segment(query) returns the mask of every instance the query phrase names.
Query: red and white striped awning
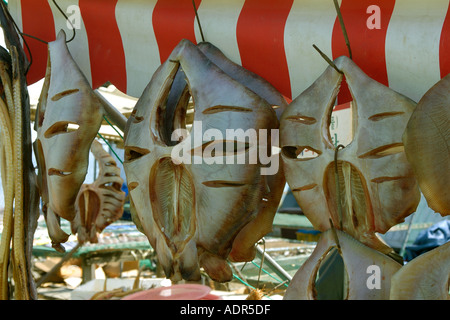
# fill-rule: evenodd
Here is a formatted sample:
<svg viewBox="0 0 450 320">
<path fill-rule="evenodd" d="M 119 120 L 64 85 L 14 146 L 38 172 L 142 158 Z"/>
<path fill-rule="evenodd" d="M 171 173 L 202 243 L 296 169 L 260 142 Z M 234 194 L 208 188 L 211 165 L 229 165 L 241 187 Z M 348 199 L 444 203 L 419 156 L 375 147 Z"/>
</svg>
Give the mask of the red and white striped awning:
<svg viewBox="0 0 450 320">
<path fill-rule="evenodd" d="M 195 0 L 205 39 L 220 48 L 229 58 L 270 81 L 285 97 L 294 98 L 310 85 L 328 65 L 311 45 L 315 44 L 332 59 L 348 54 L 334 5 L 333 0 Z M 57 0 L 59 5 L 65 12 L 70 5 L 77 5 L 81 14 L 81 29 L 77 30 L 75 39 L 68 44 L 70 51 L 94 88 L 110 80 L 119 90 L 138 98 L 156 69 L 168 56 L 175 45 L 183 38 L 200 43 L 201 37 L 191 0 Z M 354 60 L 369 76 L 416 101 L 435 83 L 450 72 L 450 21 L 449 0 L 341 0 L 339 3 L 348 34 Z M 52 41 L 60 29 L 64 29 L 69 39 L 73 32 L 67 28 L 66 21 L 51 0 L 9 0 L 9 8 L 21 31 L 47 41 Z M 33 56 L 33 64 L 28 76 L 30 84 L 44 77 L 47 56 L 46 44 L 27 37 Z M 367 22 L 372 13 L 367 10 L 373 4 L 380 8 L 380 29 L 368 29 Z M 340 101 L 345 103 L 350 97 L 342 89 Z"/>
</svg>

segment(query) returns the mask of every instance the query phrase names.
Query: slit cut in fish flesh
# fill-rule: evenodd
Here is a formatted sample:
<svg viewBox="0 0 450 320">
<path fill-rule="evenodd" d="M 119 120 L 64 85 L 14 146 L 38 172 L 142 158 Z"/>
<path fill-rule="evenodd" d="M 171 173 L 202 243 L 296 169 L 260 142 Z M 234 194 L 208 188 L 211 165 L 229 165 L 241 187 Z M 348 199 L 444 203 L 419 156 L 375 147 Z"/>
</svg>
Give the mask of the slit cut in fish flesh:
<svg viewBox="0 0 450 320">
<path fill-rule="evenodd" d="M 225 140 L 227 129 L 256 129 L 278 129 L 278 120 L 275 112 L 268 101 L 249 89 L 245 80 L 234 80 L 220 65 L 229 63 L 223 55 L 217 56 L 213 62 L 207 55 L 214 49 L 197 46 L 187 40 L 182 40 L 175 48 L 168 59 L 157 70 L 136 105 L 127 123 L 125 139 L 126 160 L 124 166 L 130 191 L 133 219 L 155 249 L 166 276 L 174 281 L 187 280 L 199 280 L 201 266 L 214 281 L 224 282 L 232 280 L 232 272 L 226 260 L 251 261 L 255 255 L 255 243 L 271 230 L 274 216 L 282 193 L 285 181 L 281 169 L 275 176 L 261 176 L 262 165 L 258 162 L 251 165 L 248 160 L 256 146 L 241 141 Z M 222 138 L 211 143 L 202 139 L 198 142 L 195 138 L 196 134 L 203 135 L 208 128 L 222 133 Z M 196 154 L 203 156 L 206 151 L 232 144 L 234 149 L 229 152 L 216 152 L 202 158 L 201 163 L 196 163 Z M 194 122 L 188 133 L 186 122 L 189 99 L 194 103 Z M 215 159 L 234 158 L 233 164 L 215 162 Z M 173 138 L 173 132 L 179 129 L 185 130 L 181 136 Z M 272 92 L 268 97 L 282 97 L 278 92 Z M 185 153 L 180 159 L 173 157 L 181 151 Z M 245 157 L 245 163 L 237 163 L 238 157 Z M 233 65 L 234 70 L 243 68 Z M 270 145 L 270 134 L 266 142 Z M 269 201 L 262 201 L 269 196 Z"/>
<path fill-rule="evenodd" d="M 392 249 L 379 239 L 376 233 L 384 233 L 415 211 L 420 199 L 419 188 L 411 167 L 406 158 L 402 141 L 403 132 L 416 104 L 406 97 L 375 81 L 362 72 L 354 62 L 343 55 L 333 62 L 343 72 L 353 98 L 352 107 L 352 122 L 354 138 L 346 147 L 339 149 L 335 163 L 336 148 L 332 142 L 329 128 L 331 112 L 335 102 L 343 75 L 330 66 L 323 73 L 313 84 L 296 98 L 286 109 L 282 116 L 280 125 L 281 153 L 287 180 L 299 205 L 317 230 L 325 231 L 331 228 L 330 219 L 335 227 L 345 232 L 367 246 L 385 253 L 393 253 Z M 315 157 L 299 158 L 296 156 L 305 148 L 315 151 Z M 338 209 L 342 207 L 342 216 Z"/>
<path fill-rule="evenodd" d="M 76 199 L 87 172 L 89 152 L 90 147 L 100 127 L 103 115 L 103 108 L 101 103 L 90 86 L 87 80 L 71 56 L 67 47 L 65 33 L 61 29 L 55 41 L 48 43 L 49 54 L 45 78 L 37 109 L 35 127 L 37 138 L 34 144 L 34 148 L 38 165 L 38 183 L 43 204 L 43 211 L 48 223 L 48 227 L 53 247 L 61 252 L 65 249 L 59 244 L 68 240 L 68 235 L 59 227 L 59 217 L 71 221 L 75 218 L 76 212 L 75 206 Z"/>
</svg>

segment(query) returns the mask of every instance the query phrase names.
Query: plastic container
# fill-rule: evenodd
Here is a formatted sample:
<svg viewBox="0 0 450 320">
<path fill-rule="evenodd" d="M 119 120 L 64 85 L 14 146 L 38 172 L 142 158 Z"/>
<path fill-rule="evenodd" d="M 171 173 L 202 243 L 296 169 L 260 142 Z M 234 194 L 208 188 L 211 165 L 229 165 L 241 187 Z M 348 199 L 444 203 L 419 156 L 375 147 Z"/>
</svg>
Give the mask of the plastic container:
<svg viewBox="0 0 450 320">
<path fill-rule="evenodd" d="M 115 289 L 122 288 L 129 290 L 134 286 L 135 279 L 127 279 L 113 278 L 111 279 L 95 279 L 88 282 L 78 287 L 71 292 L 71 300 L 88 300 L 95 294 L 104 290 L 105 282 L 106 280 L 106 291 L 110 291 Z M 143 288 L 147 289 L 153 287 L 160 287 L 169 286 L 173 283 L 168 279 L 162 278 L 155 278 L 153 279 L 141 279 L 139 285 Z"/>
<path fill-rule="evenodd" d="M 178 284 L 180 285 L 175 285 L 146 290 L 129 295 L 123 298 L 122 300 L 222 300 L 221 297 L 210 293 L 211 288 L 207 286 L 196 284 Z"/>
</svg>

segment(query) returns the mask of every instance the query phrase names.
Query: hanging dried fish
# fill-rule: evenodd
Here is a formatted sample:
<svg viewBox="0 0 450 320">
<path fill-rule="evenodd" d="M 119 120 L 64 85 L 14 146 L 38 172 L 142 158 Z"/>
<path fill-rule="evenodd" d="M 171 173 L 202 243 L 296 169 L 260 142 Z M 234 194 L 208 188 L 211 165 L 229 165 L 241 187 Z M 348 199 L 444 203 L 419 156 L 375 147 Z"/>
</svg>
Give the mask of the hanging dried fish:
<svg viewBox="0 0 450 320">
<path fill-rule="evenodd" d="M 46 74 L 36 114 L 35 129 L 37 133 L 37 138 L 34 145 L 39 171 L 38 179 L 43 203 L 43 210 L 53 247 L 61 252 L 65 249 L 59 244 L 67 241 L 68 235 L 60 228 L 60 218 L 72 221 L 76 215 L 75 206 L 76 198 L 86 175 L 88 165 L 89 149 L 100 127 L 103 115 L 103 108 L 101 102 L 91 88 L 87 80 L 69 53 L 66 43 L 65 33 L 61 29 L 55 41 L 49 43 L 49 55 Z"/>
<path fill-rule="evenodd" d="M 315 299 L 314 283 L 320 263 L 333 247 L 338 247 L 346 270 L 347 286 L 346 299 L 389 299 L 390 277 L 402 266 L 391 257 L 399 259 L 393 249 L 379 239 L 376 233 L 384 233 L 415 211 L 420 199 L 418 185 L 406 157 L 401 139 L 408 120 L 415 107 L 415 102 L 373 80 L 361 71 L 353 61 L 344 56 L 333 61 L 337 69 L 331 66 L 307 89 L 292 102 L 283 114 L 281 120 L 281 134 L 282 156 L 288 183 L 300 206 L 315 228 L 323 232 L 316 248 L 311 256 L 295 275 L 286 292 L 285 299 Z M 329 129 L 331 114 L 343 75 L 353 96 L 352 108 L 353 140 L 345 147 L 333 145 Z M 380 266 L 383 272 L 381 290 L 368 290 L 366 269 L 371 265 Z M 301 156 L 304 150 L 314 151 L 311 156 Z"/>
<path fill-rule="evenodd" d="M 280 92 L 267 81 L 258 75 L 246 69 L 227 58 L 219 49 L 209 42 L 202 42 L 198 44 L 198 48 L 204 53 L 206 57 L 210 60 L 229 76 L 233 79 L 244 85 L 269 103 L 275 111 L 279 120 L 283 112 L 288 104 Z"/>
<path fill-rule="evenodd" d="M 427 201 L 428 206 L 443 216 L 450 215 L 450 189 L 448 185 L 450 177 L 450 73 L 438 82 L 421 98 L 408 123 L 403 136 L 406 155 L 418 180 L 419 186 Z M 450 260 L 450 243 L 446 243 L 419 256 L 409 262 L 398 272 L 393 276 L 391 291 L 391 299 L 398 300 L 450 300 L 449 290 Z"/>
<path fill-rule="evenodd" d="M 176 47 L 167 61 L 158 69 L 136 105 L 127 125 L 125 141 L 125 159 L 124 166 L 132 203 L 136 210 L 136 223 L 146 235 L 156 251 L 167 276 L 176 281 L 183 279 L 195 280 L 200 278 L 200 267 L 204 268 L 212 279 L 223 282 L 231 280 L 232 272 L 226 260 L 232 248 L 237 256 L 247 256 L 248 248 L 253 248 L 255 243 L 239 235 L 258 215 L 264 203 L 263 197 L 267 188 L 266 181 L 260 175 L 261 163 L 249 164 L 248 158 L 251 151 L 257 147 L 235 139 L 230 140 L 224 139 L 227 129 L 274 129 L 279 126 L 275 113 L 266 101 L 230 77 L 214 64 L 191 42 L 183 40 Z M 166 105 L 175 76 L 180 68 L 184 72 L 188 86 L 187 94 L 192 97 L 195 106 L 194 121 L 190 134 L 182 135 L 176 141 L 172 141 L 163 133 L 176 129 L 186 129 L 184 105 Z M 221 139 L 205 141 L 202 136 L 207 129 L 214 129 Z M 174 150 L 186 150 L 187 158 L 194 161 L 187 163 L 173 156 Z M 180 114 L 179 120 L 167 121 L 165 114 L 168 108 L 175 108 L 175 114 Z M 213 159 L 226 159 L 234 159 L 233 164 L 213 162 Z M 230 153 L 219 152 L 219 147 L 232 146 Z M 244 156 L 245 164 L 237 163 L 236 158 Z M 202 164 L 194 163 L 203 156 Z"/>
<path fill-rule="evenodd" d="M 76 204 L 77 212 L 75 219 L 71 223 L 72 234 L 78 234 L 78 240 L 81 244 L 87 241 L 94 243 L 98 243 L 97 233 L 104 231 L 102 230 L 121 217 L 123 213 L 123 207 L 125 199 L 125 193 L 121 189 L 123 182 L 124 182 L 120 175 L 120 168 L 118 168 L 115 161 L 109 153 L 104 150 L 100 142 L 94 140 L 91 147 L 91 150 L 99 164 L 99 173 L 97 179 L 91 184 L 83 184 L 78 195 Z"/>
<path fill-rule="evenodd" d="M 334 60 L 335 64 L 344 74 L 353 97 L 352 112 L 354 138 L 347 146 L 338 152 L 338 157 L 335 164 L 336 148 L 332 142 L 329 129 L 330 117 L 343 75 L 330 66 L 325 71 L 314 83 L 293 101 L 282 115 L 280 132 L 282 149 L 282 156 L 287 180 L 294 195 L 303 211 L 317 230 L 325 231 L 331 228 L 329 220 L 330 215 L 334 226 L 370 247 L 385 253 L 393 251 L 379 239 L 375 233 L 384 233 L 415 211 L 420 199 L 419 189 L 411 167 L 406 158 L 402 141 L 402 135 L 411 114 L 415 107 L 415 103 L 409 99 L 370 78 L 360 70 L 354 62 L 344 56 Z M 300 154 L 306 149 L 316 152 L 312 157 L 301 157 Z M 336 174 L 340 182 L 336 189 Z M 342 217 L 339 209 L 342 208 Z"/>
<path fill-rule="evenodd" d="M 449 186 L 450 178 L 450 73 L 433 86 L 421 99 L 418 104 L 409 121 L 403 136 L 403 140 L 405 147 L 406 156 L 412 167 L 419 184 L 419 186 L 427 201 L 428 206 L 443 216 L 450 215 L 450 190 Z"/>
<path fill-rule="evenodd" d="M 10 259 L 10 247 L 13 228 L 13 213 L 14 191 L 14 177 L 13 142 L 13 129 L 8 106 L 13 106 L 12 93 L 10 79 L 11 63 L 9 53 L 6 55 L 2 55 L 2 59 L 0 62 L 0 73 L 2 81 L 2 87 L 8 102 L 7 104 L 2 97 L 0 103 L 1 157 L 1 169 L 2 183 L 4 195 L 5 208 L 3 214 L 3 227 L 0 245 L 0 270 L 1 274 L 0 283 L 0 300 L 6 300 L 9 298 L 8 285 L 8 267 Z M 10 59 L 4 59 L 5 56 Z"/>
<path fill-rule="evenodd" d="M 8 299 L 6 267 L 8 269 L 8 258 L 11 240 L 11 260 L 15 289 L 15 299 L 37 299 L 37 293 L 31 273 L 31 258 L 34 234 L 39 214 L 38 207 L 38 195 L 31 151 L 30 106 L 26 80 L 25 76 L 30 64 L 26 57 L 13 21 L 4 3 L 1 1 L 0 20 L 10 58 L 6 50 L 2 50 L 2 64 L 0 68 L 0 75 L 4 92 L 4 97 L 8 111 L 3 105 L 1 112 L 5 114 L 3 120 L 7 121 L 6 112 L 8 112 L 11 132 L 7 133 L 10 129 L 2 128 L 6 135 L 10 135 L 12 145 L 10 154 L 8 143 L 4 139 L 5 157 L 2 166 L 3 174 L 6 178 L 6 205 L 6 214 L 4 224 L 5 238 L 2 234 L 1 254 L 2 276 L 0 282 L 1 299 Z M 11 200 L 14 196 L 14 214 L 11 218 Z M 14 182 L 12 184 L 10 174 L 12 174 Z M 4 121 L 2 125 L 9 126 Z"/>
<path fill-rule="evenodd" d="M 267 188 L 264 191 L 264 204 L 260 210 L 256 218 L 246 225 L 244 230 L 240 232 L 234 243 L 229 258 L 234 261 L 250 261 L 254 259 L 255 255 L 255 243 L 259 241 L 262 237 L 272 231 L 273 220 L 277 210 L 284 188 L 286 181 L 283 168 L 281 165 L 275 174 L 262 176 L 266 181 Z M 280 92 L 267 81 L 258 75 L 246 69 L 227 58 L 219 49 L 209 42 L 202 42 L 197 45 L 209 60 L 210 60 L 229 76 L 255 93 L 266 101 L 276 113 L 278 120 L 283 112 L 288 104 Z M 276 162 L 281 163 L 280 156 L 278 153 Z M 247 245 L 247 250 L 242 249 Z"/>
<path fill-rule="evenodd" d="M 362 244 L 345 233 L 338 230 L 337 229 L 335 235 L 331 229 L 322 234 L 314 251 L 308 259 L 300 268 L 294 276 L 288 287 L 284 296 L 284 300 L 312 300 L 316 299 L 316 292 L 315 283 L 320 263 L 327 255 L 331 248 L 335 248 L 339 245 L 341 254 L 345 267 L 345 274 L 344 279 L 346 279 L 344 299 L 349 300 L 389 300 L 392 275 L 400 269 L 401 265 L 385 255 Z M 372 287 L 367 284 L 371 273 L 369 272 L 373 266 L 378 267 L 380 273 L 376 275 L 380 283 L 375 283 L 376 287 Z"/>
<path fill-rule="evenodd" d="M 38 215 L 37 206 L 37 193 L 33 166 L 31 160 L 31 142 L 29 108 L 27 89 L 22 67 L 20 63 L 18 51 L 15 46 L 10 46 L 12 72 L 10 81 L 6 66 L 3 62 L 0 71 L 3 85 L 5 92 L 6 100 L 14 105 L 8 105 L 1 99 L 1 122 L 3 155 L 2 160 L 2 174 L 5 178 L 4 182 L 5 196 L 5 206 L 4 227 L 5 235 L 2 235 L 0 267 L 2 271 L 1 288 L 2 299 L 8 299 L 7 284 L 7 277 L 8 259 L 11 238 L 12 240 L 11 262 L 13 266 L 13 273 L 15 284 L 15 291 L 16 299 L 29 299 L 35 296 L 35 290 L 30 275 L 31 251 L 34 232 Z M 13 198 L 14 200 L 14 214 L 13 211 Z"/>
<path fill-rule="evenodd" d="M 450 262 L 450 242 L 445 244 L 420 255 L 409 262 L 404 266 L 393 276 L 390 294 L 391 300 L 450 300 L 449 290 Z"/>
</svg>

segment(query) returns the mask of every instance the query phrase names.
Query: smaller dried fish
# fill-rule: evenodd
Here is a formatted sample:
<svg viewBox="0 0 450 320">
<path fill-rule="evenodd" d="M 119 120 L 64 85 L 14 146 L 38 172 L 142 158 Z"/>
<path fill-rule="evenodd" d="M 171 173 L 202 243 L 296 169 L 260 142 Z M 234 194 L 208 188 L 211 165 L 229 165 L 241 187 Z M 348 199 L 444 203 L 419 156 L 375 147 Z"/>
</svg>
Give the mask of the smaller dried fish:
<svg viewBox="0 0 450 320">
<path fill-rule="evenodd" d="M 97 234 L 109 225 L 120 218 L 123 213 L 123 207 L 125 199 L 125 193 L 121 189 L 123 182 L 124 182 L 120 175 L 120 168 L 118 168 L 115 161 L 111 155 L 104 150 L 100 142 L 94 140 L 92 144 L 91 150 L 99 164 L 99 173 L 97 179 L 91 184 L 83 184 L 78 195 L 76 208 L 77 212 L 75 219 L 71 223 L 72 234 L 78 234 L 78 240 L 81 244 L 87 241 L 94 243 L 98 242 Z"/>
</svg>

